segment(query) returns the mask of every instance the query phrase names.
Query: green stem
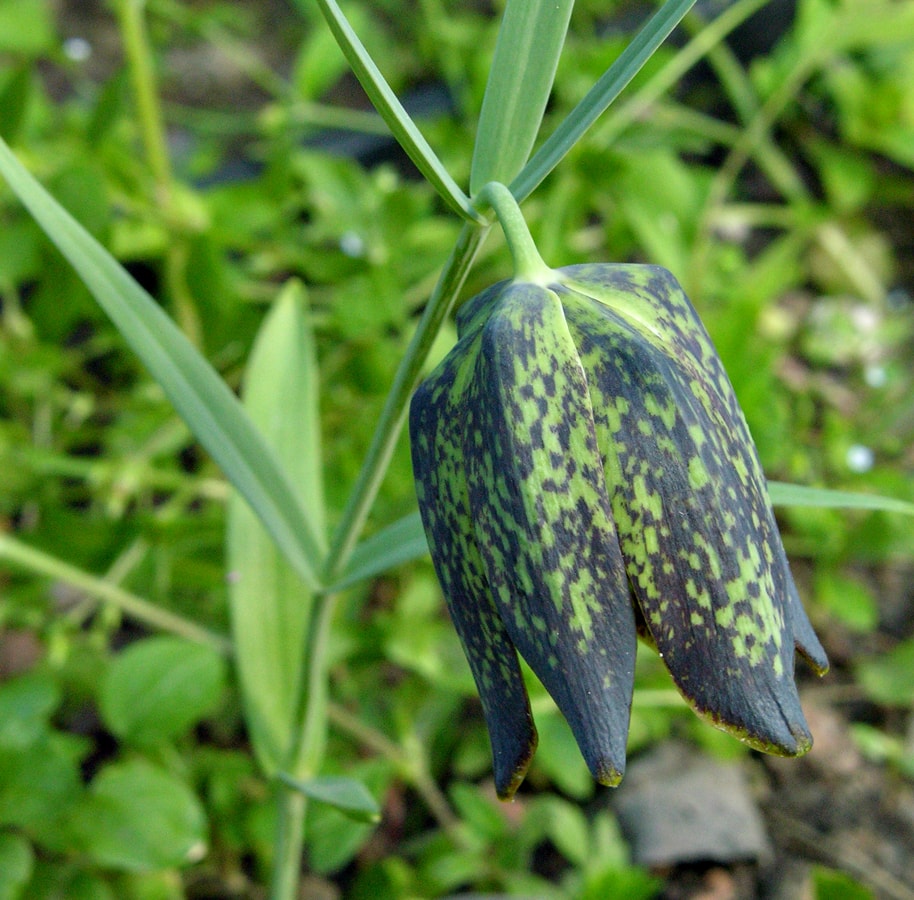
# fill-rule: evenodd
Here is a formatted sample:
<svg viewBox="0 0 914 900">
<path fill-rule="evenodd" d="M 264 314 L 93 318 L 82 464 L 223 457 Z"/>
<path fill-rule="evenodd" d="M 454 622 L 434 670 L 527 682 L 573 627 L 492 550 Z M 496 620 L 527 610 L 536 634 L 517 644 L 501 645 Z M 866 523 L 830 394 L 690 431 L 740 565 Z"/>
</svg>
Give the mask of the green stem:
<svg viewBox="0 0 914 900">
<path fill-rule="evenodd" d="M 546 285 L 555 281 L 555 272 L 542 260 L 516 199 L 506 186 L 498 182 L 490 182 L 482 187 L 477 196 L 477 201 L 490 206 L 494 210 L 503 231 L 512 256 L 516 280 Z"/>
<path fill-rule="evenodd" d="M 304 844 L 304 823 L 307 806 L 306 796 L 277 778 L 278 801 L 276 835 L 276 841 L 274 850 L 273 875 L 270 885 L 269 900 L 295 900 L 299 895 L 302 859 Z"/>
<path fill-rule="evenodd" d="M 184 223 L 175 202 L 175 188 L 166 130 L 159 97 L 151 48 L 144 15 L 146 0 L 120 0 L 116 6 L 137 109 L 137 116 L 145 154 L 155 185 L 155 204 L 162 212 L 162 216 L 167 227 L 182 230 Z M 186 276 L 188 249 L 186 240 L 181 239 L 169 241 L 164 260 L 165 282 L 174 306 L 175 316 L 182 329 L 196 346 L 201 346 L 202 329 L 196 307 L 187 285 Z"/>
<path fill-rule="evenodd" d="M 358 539 L 389 463 L 406 417 L 409 400 L 420 380 L 425 362 L 442 324 L 450 312 L 479 249 L 489 229 L 489 225 L 477 226 L 467 223 L 463 227 L 399 367 L 383 409 L 357 481 L 352 491 L 332 543 L 325 567 L 323 583 L 331 584 L 338 579 Z"/>
<path fill-rule="evenodd" d="M 328 718 L 328 656 L 330 629 L 337 595 L 320 595 L 315 599 L 304 649 L 306 669 L 301 685 L 296 729 L 285 769 L 297 780 L 306 781 L 319 772 L 323 758 Z M 277 807 L 275 856 L 270 900 L 293 900 L 297 896 L 305 837 L 305 816 L 308 799 L 292 786 L 277 778 Z"/>
<path fill-rule="evenodd" d="M 228 655 L 231 651 L 231 644 L 227 639 L 138 597 L 110 582 L 92 575 L 22 543 L 9 535 L 0 534 L 0 557 L 38 574 L 64 582 L 88 594 L 115 606 L 127 615 L 154 628 L 169 632 L 213 647 L 221 653 Z"/>
<path fill-rule="evenodd" d="M 314 602 L 306 641 L 306 672 L 303 682 L 303 696 L 297 720 L 303 724 L 296 733 L 297 739 L 291 750 L 287 767 L 290 774 L 298 780 L 306 780 L 316 774 L 321 765 L 326 738 L 328 691 L 328 653 L 330 632 L 337 594 L 318 595 Z"/>
<path fill-rule="evenodd" d="M 151 51 L 143 14 L 145 6 L 144 0 L 121 0 L 117 5 L 123 40 L 136 102 L 139 124 L 146 156 L 158 190 L 163 195 L 159 198 L 167 206 L 171 201 L 172 172 L 165 130 L 159 102 Z"/>
<path fill-rule="evenodd" d="M 383 756 L 396 766 L 400 774 L 421 796 L 432 815 L 456 846 L 465 846 L 466 840 L 460 829 L 460 819 L 451 808 L 448 801 L 430 774 L 423 758 L 413 758 L 406 750 L 341 706 L 328 703 L 328 715 L 331 723 L 373 751 Z"/>
</svg>

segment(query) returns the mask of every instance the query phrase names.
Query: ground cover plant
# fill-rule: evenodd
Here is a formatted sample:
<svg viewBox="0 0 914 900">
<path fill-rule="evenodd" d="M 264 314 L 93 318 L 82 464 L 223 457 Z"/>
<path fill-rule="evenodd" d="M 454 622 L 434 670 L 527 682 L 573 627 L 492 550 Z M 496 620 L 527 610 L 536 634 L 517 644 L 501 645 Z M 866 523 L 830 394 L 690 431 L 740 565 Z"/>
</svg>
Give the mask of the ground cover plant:
<svg viewBox="0 0 914 900">
<path fill-rule="evenodd" d="M 459 334 L 452 310 L 514 271 L 492 207 L 515 251 L 526 229 L 549 264 L 650 263 L 673 272 L 709 330 L 752 432 L 800 592 L 833 666 L 825 684 L 800 667 L 801 696 L 815 699 L 813 725 L 837 721 L 853 767 L 765 762 L 693 717 L 654 651 L 638 649 L 627 750 L 631 758 L 674 736 L 700 751 L 741 759 L 770 784 L 772 834 L 818 896 L 905 896 L 910 854 L 912 655 L 912 260 L 914 5 L 883 0 L 805 1 L 791 11 L 742 0 L 717 14 L 675 1 L 655 9 L 600 3 L 421 4 L 407 17 L 398 2 L 347 5 L 352 31 L 334 3 L 61 5 L 4 0 L 0 20 L 0 321 L 0 558 L 0 894 L 11 897 L 445 896 L 463 892 L 545 897 L 680 896 L 684 881 L 633 864 L 610 801 L 595 784 L 565 720 L 536 678 L 524 676 L 540 740 L 523 785 L 493 770 L 483 711 L 426 550 L 403 422 L 412 389 L 448 355 Z M 826 790 L 836 816 L 849 808 L 879 839 L 845 854 L 844 821 L 820 812 Z M 819 816 L 805 816 L 791 771 L 818 778 Z M 506 183 L 524 211 L 518 230 L 505 222 L 517 209 L 490 182 Z M 837 777 L 872 788 L 841 805 Z M 742 25 L 761 10 L 764 42 Z M 598 743 L 575 729 L 585 755 Z M 382 115 L 372 113 L 351 70 Z"/>
</svg>

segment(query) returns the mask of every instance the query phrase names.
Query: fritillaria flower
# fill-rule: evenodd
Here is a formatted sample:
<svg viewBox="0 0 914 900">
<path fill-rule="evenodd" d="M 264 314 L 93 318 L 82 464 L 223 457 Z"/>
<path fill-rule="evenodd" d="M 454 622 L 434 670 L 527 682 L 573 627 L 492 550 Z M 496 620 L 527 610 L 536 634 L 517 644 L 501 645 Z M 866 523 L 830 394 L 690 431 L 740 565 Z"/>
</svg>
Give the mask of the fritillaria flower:
<svg viewBox="0 0 914 900">
<path fill-rule="evenodd" d="M 638 636 L 657 648 L 681 693 L 697 713 L 759 750 L 793 756 L 812 746 L 793 677 L 796 647 L 821 674 L 829 665 L 797 596 L 750 433 L 718 354 L 682 288 L 666 269 L 639 265 L 581 265 L 496 284 L 467 303 L 458 314 L 459 341 L 412 399 L 410 429 L 419 505 L 435 567 L 478 688 L 492 744 L 496 789 L 504 799 L 513 795 L 525 775 L 538 741 L 517 653 L 525 659 L 566 717 L 594 778 L 607 785 L 618 784 L 624 770 Z"/>
</svg>

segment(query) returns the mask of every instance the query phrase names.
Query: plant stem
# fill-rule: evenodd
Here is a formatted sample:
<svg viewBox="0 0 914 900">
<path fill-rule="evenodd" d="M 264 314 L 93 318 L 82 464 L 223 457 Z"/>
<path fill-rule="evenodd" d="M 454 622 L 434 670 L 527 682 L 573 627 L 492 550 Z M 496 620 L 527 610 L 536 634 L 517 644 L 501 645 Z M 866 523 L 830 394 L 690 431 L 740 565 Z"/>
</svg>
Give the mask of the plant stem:
<svg viewBox="0 0 914 900">
<path fill-rule="evenodd" d="M 287 771 L 297 780 L 307 781 L 320 770 L 324 752 L 327 726 L 328 681 L 327 660 L 330 628 L 338 594 L 326 594 L 315 598 L 304 649 L 306 668 L 301 684 L 297 722 L 286 766 Z M 274 865 L 270 896 L 271 900 L 293 900 L 297 895 L 305 836 L 305 817 L 308 799 L 300 792 L 280 779 L 275 779 L 278 792 Z"/>
<path fill-rule="evenodd" d="M 121 0 L 117 4 L 124 47 L 127 58 L 137 109 L 137 113 L 146 157 L 156 183 L 157 190 L 162 195 L 157 199 L 167 207 L 171 201 L 172 171 L 157 89 L 151 51 L 143 13 L 145 6 L 144 0 Z"/>
<path fill-rule="evenodd" d="M 456 846 L 463 846 L 466 840 L 460 829 L 460 821 L 435 781 L 430 775 L 424 759 L 415 759 L 402 747 L 374 728 L 368 725 L 343 707 L 336 704 L 328 704 L 328 715 L 331 723 L 375 752 L 385 757 L 395 765 L 402 776 L 420 795 L 431 813 Z"/>
<path fill-rule="evenodd" d="M 110 582 L 92 575 L 22 543 L 7 534 L 0 534 L 0 557 L 38 574 L 64 582 L 92 596 L 112 604 L 129 616 L 150 626 L 197 642 L 207 644 L 227 656 L 231 651 L 231 643 L 225 638 L 137 596 Z"/>
<path fill-rule="evenodd" d="M 270 886 L 269 900 L 294 900 L 298 895 L 304 839 L 304 822 L 307 805 L 306 796 L 277 778 L 278 801 L 276 839 L 274 851 L 273 875 Z"/>
<path fill-rule="evenodd" d="M 138 121 L 145 154 L 155 185 L 154 205 L 161 210 L 166 227 L 186 225 L 176 206 L 174 180 L 162 110 L 160 104 L 150 43 L 144 16 L 145 0 L 120 0 L 116 6 L 136 104 Z M 185 238 L 169 241 L 164 260 L 164 279 L 173 303 L 175 316 L 182 329 L 196 346 L 201 345 L 202 329 L 194 302 L 187 285 L 186 274 L 188 247 Z"/>
<path fill-rule="evenodd" d="M 351 553 L 360 534 L 385 473 L 406 417 L 409 399 L 419 382 L 425 361 L 443 322 L 451 310 L 490 225 L 475 226 L 467 222 L 461 231 L 399 367 L 386 401 L 357 481 L 351 493 L 330 549 L 324 571 L 323 583 L 330 584 L 337 580 Z"/>
<path fill-rule="evenodd" d="M 324 566 L 324 584 L 331 583 L 343 569 L 355 545 L 377 493 L 403 426 L 410 397 L 420 378 L 425 361 L 443 322 L 451 310 L 490 226 L 466 223 L 461 231 L 399 367 L 379 420 L 358 479 L 352 490 Z M 308 668 L 302 683 L 295 744 L 290 748 L 288 765 L 291 775 L 300 780 L 306 780 L 318 771 L 322 760 L 327 723 L 327 651 L 329 634 L 336 594 L 317 594 L 304 650 Z M 305 836 L 304 822 L 306 798 L 287 784 L 278 781 L 278 801 L 274 865 L 270 900 L 295 900 Z"/>
<path fill-rule="evenodd" d="M 533 240 L 517 201 L 509 189 L 499 182 L 489 182 L 479 191 L 477 202 L 490 205 L 496 214 L 512 255 L 516 280 L 545 285 L 555 281 L 554 271 L 544 263 Z"/>
</svg>

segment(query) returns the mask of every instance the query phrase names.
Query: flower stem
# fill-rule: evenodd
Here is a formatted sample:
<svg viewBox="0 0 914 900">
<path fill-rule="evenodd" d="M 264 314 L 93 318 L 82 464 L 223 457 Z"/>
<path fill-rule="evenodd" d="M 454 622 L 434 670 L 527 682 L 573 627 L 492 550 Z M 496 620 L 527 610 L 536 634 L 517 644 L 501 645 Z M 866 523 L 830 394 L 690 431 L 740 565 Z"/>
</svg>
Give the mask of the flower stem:
<svg viewBox="0 0 914 900">
<path fill-rule="evenodd" d="M 299 891 L 304 840 L 304 822 L 308 799 L 303 794 L 277 778 L 278 801 L 276 829 L 276 841 L 274 849 L 273 874 L 270 884 L 269 900 L 295 900 Z"/>
<path fill-rule="evenodd" d="M 494 210 L 503 231 L 511 253 L 515 271 L 515 280 L 545 285 L 555 281 L 554 271 L 542 260 L 516 199 L 506 186 L 498 182 L 488 182 L 477 194 L 477 203 L 490 206 Z"/>
<path fill-rule="evenodd" d="M 323 759 L 328 721 L 328 685 L 327 657 L 330 630 L 337 594 L 316 596 L 303 652 L 306 665 L 301 684 L 298 714 L 285 769 L 297 780 L 307 781 L 319 772 Z M 275 851 L 271 884 L 270 900 L 293 900 L 297 897 L 305 838 L 305 817 L 308 799 L 293 786 L 280 779 L 276 779 L 277 799 Z"/>
<path fill-rule="evenodd" d="M 466 223 L 461 232 L 431 296 L 396 375 L 383 409 L 357 481 L 351 492 L 327 558 L 323 582 L 330 585 L 338 579 L 358 539 L 385 473 L 406 417 L 409 400 L 421 377 L 424 364 L 442 324 L 450 312 L 490 226 Z"/>
</svg>

